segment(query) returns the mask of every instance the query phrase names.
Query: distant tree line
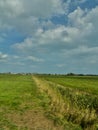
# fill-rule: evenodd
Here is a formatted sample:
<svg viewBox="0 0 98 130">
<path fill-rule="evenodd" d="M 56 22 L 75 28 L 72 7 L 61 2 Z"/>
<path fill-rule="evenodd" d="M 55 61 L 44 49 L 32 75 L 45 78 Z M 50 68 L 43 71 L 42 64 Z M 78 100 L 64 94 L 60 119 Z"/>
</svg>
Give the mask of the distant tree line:
<svg viewBox="0 0 98 130">
<path fill-rule="evenodd" d="M 48 73 L 23 73 L 25 72 L 21 73 L 15 73 L 11 72 L 8 72 L 4 73 L 0 73 L 1 74 L 12 74 L 25 75 L 33 75 L 31 74 L 38 75 L 43 75 L 50 76 L 48 75 L 53 76 L 57 76 L 55 75 L 60 76 L 98 76 L 98 74 L 78 74 L 70 72 L 71 73 L 64 74 L 60 74 L 54 73 L 56 74 Z"/>
</svg>

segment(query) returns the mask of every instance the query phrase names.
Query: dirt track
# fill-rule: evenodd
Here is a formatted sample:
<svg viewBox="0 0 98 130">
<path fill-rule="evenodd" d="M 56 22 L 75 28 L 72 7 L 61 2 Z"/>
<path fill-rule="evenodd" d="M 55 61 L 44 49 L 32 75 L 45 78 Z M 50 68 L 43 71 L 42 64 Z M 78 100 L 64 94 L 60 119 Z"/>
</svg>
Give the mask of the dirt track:
<svg viewBox="0 0 98 130">
<path fill-rule="evenodd" d="M 60 102 L 59 101 L 57 98 L 58 94 L 57 96 L 57 92 L 56 94 L 54 90 L 53 89 L 53 88 L 50 87 L 49 83 L 45 80 L 43 80 L 35 76 L 33 76 L 33 79 L 35 82 L 40 91 L 40 92 L 44 93 L 43 92 L 49 95 L 49 97 L 51 97 L 53 101 L 51 102 L 54 103 L 50 105 L 55 105 L 56 102 L 56 104 Z M 46 119 L 48 123 L 48 125 L 51 127 L 48 129 L 44 129 L 47 130 L 65 130 L 60 126 L 55 126 L 52 120 L 50 120 Z"/>
</svg>

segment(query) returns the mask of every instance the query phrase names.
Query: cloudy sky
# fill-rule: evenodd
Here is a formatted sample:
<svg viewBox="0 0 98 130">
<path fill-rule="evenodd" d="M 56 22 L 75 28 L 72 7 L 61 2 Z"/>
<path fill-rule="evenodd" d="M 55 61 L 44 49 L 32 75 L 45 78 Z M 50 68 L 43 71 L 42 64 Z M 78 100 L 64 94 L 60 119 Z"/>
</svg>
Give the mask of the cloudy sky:
<svg viewBox="0 0 98 130">
<path fill-rule="evenodd" d="M 76 73 L 83 73 L 98 74 L 98 34 L 98 0 L 0 0 L 0 72 L 28 72 L 51 73 L 67 73 L 71 72 Z"/>
</svg>

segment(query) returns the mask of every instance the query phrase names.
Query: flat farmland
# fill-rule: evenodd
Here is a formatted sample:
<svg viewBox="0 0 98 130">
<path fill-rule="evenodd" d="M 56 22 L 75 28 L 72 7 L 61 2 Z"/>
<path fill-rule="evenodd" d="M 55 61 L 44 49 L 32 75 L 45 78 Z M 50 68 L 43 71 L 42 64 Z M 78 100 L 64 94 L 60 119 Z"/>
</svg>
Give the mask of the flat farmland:
<svg viewBox="0 0 98 130">
<path fill-rule="evenodd" d="M 55 92 L 55 100 L 54 102 L 55 106 L 54 108 L 56 112 L 58 113 L 54 112 L 61 121 L 62 122 L 64 123 L 63 120 L 68 120 L 66 121 L 71 122 L 74 124 L 80 125 L 83 130 L 97 130 L 98 128 L 98 76 L 75 76 L 57 75 L 39 75 L 37 76 L 43 80 L 47 81 L 48 85 L 49 83 L 51 87 Z M 63 115 L 61 120 L 59 113 L 60 115 L 60 112 L 62 116 Z M 56 96 L 57 95 L 59 96 Z"/>
<path fill-rule="evenodd" d="M 58 130 L 62 128 L 58 127 L 54 126 L 54 125 L 53 121 L 49 120 L 45 115 L 45 111 L 47 111 L 48 104 L 49 100 L 47 96 L 45 94 L 41 93 L 40 92 L 35 83 L 32 77 L 32 75 L 23 75 L 19 74 L 15 75 L 11 74 L 0 74 L 0 130 L 51 130 L 49 129 Z M 46 104 L 46 106 L 44 105 L 42 104 Z"/>
<path fill-rule="evenodd" d="M 61 75 L 63 76 L 57 75 L 59 76 L 55 75 L 50 76 L 48 75 L 44 77 L 46 78 L 44 79 L 49 80 L 55 83 L 60 84 L 64 86 L 76 89 L 89 93 L 98 95 L 98 76 L 67 76 Z"/>
<path fill-rule="evenodd" d="M 98 130 L 98 76 L 75 76 L 55 75 L 43 75 L 39 74 L 35 75 L 19 74 L 0 74 L 0 130 Z"/>
</svg>

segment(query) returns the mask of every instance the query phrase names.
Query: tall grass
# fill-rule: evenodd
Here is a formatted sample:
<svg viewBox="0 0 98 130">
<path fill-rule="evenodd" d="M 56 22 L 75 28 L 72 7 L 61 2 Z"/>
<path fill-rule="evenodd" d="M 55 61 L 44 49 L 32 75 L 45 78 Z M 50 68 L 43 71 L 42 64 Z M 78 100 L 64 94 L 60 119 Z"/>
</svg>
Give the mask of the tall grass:
<svg viewBox="0 0 98 130">
<path fill-rule="evenodd" d="M 43 80 L 48 83 L 50 89 L 52 89 L 54 93 L 49 94 L 51 98 L 50 113 L 51 116 L 54 120 L 56 122 L 59 124 L 61 124 L 66 127 L 66 121 L 71 123 L 79 125 L 83 130 L 97 130 L 98 122 L 98 97 L 97 92 L 98 94 L 98 89 L 97 85 L 98 85 L 97 77 L 76 77 L 64 77 L 46 76 L 42 76 L 42 75 L 37 77 Z M 86 84 L 83 86 L 81 85 Z M 93 83 L 93 81 L 94 82 L 94 86 Z M 96 80 L 96 84 L 95 82 Z M 92 84 L 90 84 L 91 82 Z M 80 129 L 79 127 L 78 129 Z M 92 90 L 94 91 L 91 91 Z"/>
</svg>

